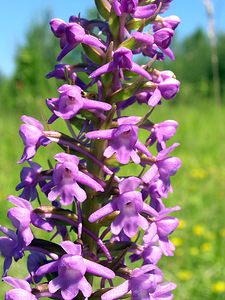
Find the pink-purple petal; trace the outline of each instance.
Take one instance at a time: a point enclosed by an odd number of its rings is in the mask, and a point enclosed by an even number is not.
[[[61,288],[61,279],[59,276],[55,278],[50,281],[48,285],[49,290],[51,293],[55,293],[57,291]]]
[[[108,63],[100,67],[89,75],[90,78],[94,78],[113,71],[115,70],[115,67],[113,63],[111,62],[109,63]]]
[[[138,6],[137,8],[133,14],[131,15],[135,18],[148,18],[153,17],[157,10],[157,5],[155,4],[148,4],[150,5]]]
[[[92,287],[85,277],[84,277],[79,281],[78,286],[79,290],[81,290],[82,294],[87,298],[91,296],[92,292]]]
[[[89,216],[88,221],[92,223],[95,222],[100,219],[108,215],[114,211],[114,207],[112,203],[113,202],[111,202],[107,204],[93,213]]]
[[[46,274],[47,273],[57,272],[58,270],[58,266],[59,262],[58,261],[55,261],[48,263],[38,268],[38,269],[35,273],[36,276],[42,276]]]
[[[104,102],[92,100],[87,99],[83,98],[83,109],[89,109],[87,110],[93,109],[97,109],[97,110],[99,109],[104,111],[108,111],[113,107],[109,104]]]
[[[77,255],[81,255],[81,245],[75,244],[73,242],[69,241],[64,241],[60,243],[60,245],[68,254]]]
[[[139,178],[135,177],[129,177],[129,178],[122,180],[119,184],[119,188],[120,194],[131,191],[133,191],[140,185],[141,181]]]
[[[106,46],[97,38],[91,35],[88,35],[86,34],[83,39],[82,42],[84,44],[98,48],[106,49]]]
[[[31,292],[31,288],[28,282],[25,280],[20,279],[11,277],[12,276],[7,276],[3,278],[3,281],[12,286],[15,288],[26,290],[26,291]]]
[[[109,291],[108,291],[101,296],[101,300],[113,300],[118,299],[123,296],[127,294],[130,290],[130,285],[128,280],[126,280],[126,281],[119,285]]]
[[[85,259],[84,258],[84,262],[86,267],[87,272],[88,272],[97,276],[103,277],[109,279],[111,279],[115,277],[115,273],[111,270],[110,269],[92,261]]]
[[[8,200],[9,201],[18,207],[20,207],[28,210],[31,211],[33,210],[32,206],[29,201],[28,201],[25,199],[11,195],[7,198]]]
[[[96,181],[86,174],[80,171],[78,171],[78,176],[77,181],[80,182],[80,183],[88,186],[96,191],[100,191],[103,192],[104,190],[102,186]]]
[[[148,80],[152,80],[152,78],[150,74],[144,69],[136,63],[134,62],[132,62],[132,66],[130,70],[131,71],[140,75],[148,79]]]
[[[114,129],[106,129],[108,130],[104,130],[92,131],[85,134],[86,138],[93,139],[111,139],[113,135]]]

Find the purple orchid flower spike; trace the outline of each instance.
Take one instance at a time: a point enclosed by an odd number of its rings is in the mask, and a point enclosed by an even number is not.
[[[153,122],[152,116],[153,108],[165,100],[173,99],[179,90],[180,84],[171,70],[159,71],[154,66],[155,60],[175,59],[174,53],[170,48],[175,30],[181,20],[175,16],[163,17],[159,15],[167,10],[172,0],[95,0],[99,18],[92,20],[84,19],[80,15],[70,17],[68,22],[55,18],[50,21],[51,30],[60,43],[60,52],[56,60],[60,61],[77,47],[82,49],[81,57],[70,64],[58,63],[45,77],[59,79],[58,96],[46,100],[50,112],[49,125],[59,118],[58,123],[64,123],[67,127],[66,133],[53,129],[45,130],[43,125],[36,119],[26,116],[21,117],[23,122],[19,132],[24,145],[24,151],[19,163],[28,161],[29,165],[25,166],[20,173],[20,182],[15,189],[21,192],[20,197],[10,195],[7,200],[15,206],[8,209],[8,217],[15,231],[0,225],[0,251],[4,260],[4,281],[13,287],[5,296],[5,300],[35,300],[43,298],[65,300],[98,298],[104,300],[112,300],[126,298],[133,300],[172,300],[173,296],[171,292],[176,286],[170,282],[163,283],[163,275],[157,264],[163,255],[172,256],[175,248],[169,237],[178,226],[178,219],[168,214],[180,209],[179,205],[168,209],[164,204],[164,200],[172,190],[171,177],[175,175],[181,164],[180,160],[170,154],[179,144],[166,145],[174,135],[179,124],[171,120]],[[43,171],[40,165],[32,160],[40,146],[45,146],[49,143],[55,143],[64,151],[55,155],[54,168],[49,160],[49,167]],[[13,260],[17,261],[27,253],[27,274],[24,280],[7,276]],[[127,116],[132,104],[143,103],[147,111],[140,116]],[[139,164],[139,175],[123,175],[133,163]],[[149,63],[144,65],[138,64],[134,56],[147,56]],[[35,235],[37,228],[52,233],[40,239]],[[39,192],[43,192],[43,197],[50,199],[49,205],[40,204]],[[151,145],[158,153],[153,156],[151,152]],[[118,285],[114,279],[115,276],[122,279]]]
[[[5,300],[37,300],[38,298],[34,295],[32,294],[32,290],[28,282],[24,280],[19,279],[8,276],[3,278],[3,281],[10,285],[14,287],[14,289],[8,291],[5,296]]]
[[[148,300],[153,298],[151,296],[157,289],[158,284],[162,282],[163,278],[162,273],[159,268],[154,265],[145,265],[140,268],[134,269],[129,280],[127,280],[123,283],[105,293],[101,296],[101,300],[110,300],[119,299],[130,291],[131,291],[131,300]]]
[[[104,191],[103,187],[96,181],[86,174],[80,171],[79,171],[78,167],[79,159],[74,155],[63,153],[57,153],[54,157],[58,162],[53,172],[53,177],[51,182],[47,184],[41,189],[44,191],[50,187],[48,186],[54,186],[48,195],[48,200],[52,201],[56,200],[59,195],[61,204],[65,205],[69,205],[74,201],[74,197],[80,202],[84,202],[87,196],[85,191],[79,186],[77,182],[87,186],[97,191]]]
[[[46,145],[51,142],[45,137],[43,132],[44,128],[42,124],[37,120],[31,117],[25,115],[21,117],[21,120],[26,123],[21,125],[19,133],[23,141],[25,147],[24,152],[22,156],[20,161],[17,163],[22,163],[26,160],[28,160],[32,158],[35,154],[37,150],[41,145],[46,146]]]
[[[17,192],[18,190],[23,189],[23,190],[20,196],[22,198],[33,201],[34,200],[38,197],[37,192],[36,185],[38,184],[39,180],[41,177],[41,173],[42,169],[40,165],[34,162],[30,161],[29,160],[30,167],[24,167],[21,172],[20,174],[21,182],[16,187]]]
[[[104,139],[108,140],[108,145],[104,152],[104,157],[110,158],[115,152],[116,158],[121,164],[127,164],[131,158],[134,163],[139,164],[140,162],[140,158],[138,154],[137,155],[137,150],[149,157],[153,156],[152,155],[144,144],[141,143],[138,139],[138,126],[136,126],[140,119],[135,117],[125,117],[117,120],[118,128],[112,129],[94,131],[88,132],[85,136],[90,139]]]
[[[92,100],[82,97],[82,91],[80,87],[75,85],[71,85],[65,84],[58,89],[58,91],[60,94],[59,98],[56,98],[50,99],[49,106],[49,108],[53,111],[56,116],[65,119],[70,119],[76,115],[81,109],[85,109],[90,111],[94,111],[99,110],[108,111],[113,107],[109,104],[104,102]]]
[[[172,120],[168,120],[157,124],[154,124],[153,128],[151,130],[151,134],[148,139],[149,142],[150,140],[150,146],[153,145],[157,140],[158,148],[158,149],[162,149],[161,150],[166,148],[166,141],[173,137],[176,132],[177,126],[178,128],[178,124],[176,121]]]
[[[114,272],[107,268],[99,264],[92,261],[86,259],[81,256],[81,246],[73,243],[69,241],[60,242],[60,246],[65,250],[66,254],[61,257],[58,261],[51,262],[44,265],[39,268],[36,273],[37,276],[41,276],[47,273],[58,272],[58,276],[49,282],[49,292],[54,293],[60,289],[63,300],[71,300],[75,298],[80,290],[87,299],[92,293],[92,288],[89,282],[86,280],[85,275],[86,272],[105,278],[110,279],[115,276]]]
[[[96,48],[105,49],[106,47],[98,38],[92,35],[86,33],[83,27],[77,23],[75,22],[71,22],[67,23],[60,19],[51,19],[50,24],[51,28],[54,34],[57,38],[60,38],[60,46],[62,50],[57,59],[59,61],[67,54],[72,50],[78,46],[80,44],[85,44]]]
[[[138,178],[134,177],[130,177],[123,180],[119,185],[119,189],[120,195],[113,198],[112,201],[92,214],[91,214],[89,218],[89,222],[94,222],[110,214],[115,211],[119,211],[120,213],[115,219],[111,225],[111,230],[114,235],[119,235],[122,230],[127,237],[132,237],[136,235],[139,225],[142,229],[146,230],[148,226],[148,221],[139,213],[145,212],[154,216],[157,216],[157,212],[144,202],[143,201],[141,193],[134,190],[140,186],[141,180]]]
[[[112,2],[112,6],[117,16],[122,16],[120,15],[129,13],[134,18],[140,18],[140,19],[153,17],[157,10],[157,5],[155,4],[151,4],[142,6],[138,6],[139,1],[137,0],[113,0]]]
[[[167,215],[175,211],[181,210],[179,206],[176,206],[172,208],[164,208],[150,225],[143,238],[144,243],[147,245],[153,240],[154,242],[158,241],[160,247],[164,255],[169,256],[174,256],[173,252],[175,248],[171,241],[169,241],[168,236],[176,229],[179,224],[179,222],[177,218],[173,217],[167,217]]]
[[[118,71],[123,69],[131,71],[140,75],[148,79],[149,80],[151,80],[151,75],[144,69],[136,63],[132,61],[132,59],[133,55],[131,50],[124,47],[121,47],[114,52],[112,61],[100,67],[90,74],[90,78],[94,78],[110,72]]]

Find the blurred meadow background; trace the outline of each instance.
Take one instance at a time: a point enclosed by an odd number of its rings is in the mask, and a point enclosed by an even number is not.
[[[212,50],[207,32],[207,21],[206,12],[202,1],[198,0],[187,1],[194,11],[182,11],[184,19],[173,44],[173,48],[176,55],[176,62],[155,63],[155,67],[159,69],[171,69],[182,83],[179,95],[173,100],[169,102],[163,101],[163,105],[157,107],[152,115],[152,120],[157,123],[169,119],[175,119],[181,124],[173,141],[178,141],[181,145],[174,154],[182,159],[183,164],[177,175],[172,180],[174,191],[168,201],[168,206],[180,205],[183,209],[175,215],[180,218],[180,226],[171,238],[176,247],[175,257],[165,257],[159,265],[165,273],[165,281],[174,281],[178,286],[174,296],[176,300],[220,300],[225,299],[225,171],[224,159],[225,155],[225,28],[220,27],[216,28],[216,51],[218,59],[218,75],[215,85],[211,60]],[[45,124],[50,114],[45,107],[45,98],[58,96],[56,91],[58,84],[54,79],[48,80],[44,77],[54,67],[59,50],[58,43],[53,37],[48,28],[48,23],[51,17],[62,17],[54,12],[54,1],[51,1],[53,12],[45,10],[46,6],[40,12],[40,18],[33,18],[35,11],[26,17],[27,26],[22,40],[14,49],[14,60],[8,68],[4,64],[8,58],[1,54],[0,80],[0,134],[1,138],[0,149],[0,180],[1,224],[11,226],[6,216],[9,205],[6,199],[9,194],[19,195],[15,190],[15,186],[20,182],[19,173],[22,167],[16,164],[22,154],[23,146],[18,134],[20,123],[20,115],[27,114],[33,116]],[[91,15],[96,16],[92,9],[94,1],[88,1],[76,8],[76,1],[68,1],[67,9],[64,13],[66,19],[75,12],[81,12],[83,16]],[[47,168],[47,159],[57,152],[57,147],[51,146],[47,150],[42,147],[34,160]],[[11,275],[26,276],[22,268],[23,264],[20,262],[12,267]],[[165,15],[174,14],[183,10],[177,6],[183,1],[176,0],[172,2],[170,11]],[[199,24],[192,26],[192,18],[196,18],[196,13],[205,20],[205,25]],[[214,1],[216,14],[220,8],[225,10],[224,0]],[[72,62],[79,60],[79,50],[68,59]],[[136,107],[140,116],[147,109],[143,105]],[[0,291],[1,300],[6,286],[2,283]],[[201,5],[201,11],[196,10],[194,4]],[[7,53],[7,39],[4,39],[4,48]],[[187,29],[191,25],[191,32]],[[5,31],[2,25],[1,30]]]

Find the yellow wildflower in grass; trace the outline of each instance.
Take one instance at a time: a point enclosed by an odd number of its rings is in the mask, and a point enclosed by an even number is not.
[[[178,279],[180,279],[182,281],[187,281],[191,279],[192,279],[193,275],[193,273],[191,271],[187,270],[181,270],[183,271],[179,271],[177,274]]]
[[[212,245],[209,243],[206,242],[201,245],[201,248],[204,252],[208,252],[212,250]]]
[[[190,175],[192,178],[199,179],[203,179],[207,177],[207,173],[206,170],[205,170],[201,168],[194,168],[196,169],[192,169],[190,173]]]
[[[212,291],[215,293],[224,293],[225,291],[225,282],[223,281],[219,281],[214,283],[213,283],[211,287]]]
[[[190,250],[190,254],[193,256],[198,256],[199,254],[199,248],[195,247],[191,247]]]
[[[182,245],[183,244],[183,240],[179,237],[171,237],[171,242],[176,246],[174,247],[178,247]]]
[[[204,236],[205,234],[205,227],[204,226],[199,224],[199,225],[194,226],[192,230],[194,235],[199,236]]]
[[[186,228],[187,222],[183,219],[179,219],[179,223],[178,227],[179,229],[183,229]]]

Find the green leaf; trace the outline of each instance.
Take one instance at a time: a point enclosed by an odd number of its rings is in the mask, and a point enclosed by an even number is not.
[[[145,26],[146,22],[145,24],[145,19],[138,19],[132,18],[127,24],[127,28],[129,31],[133,30],[137,30],[141,27]]]
[[[110,13],[110,7],[111,9],[109,2],[106,0],[95,0],[95,4],[97,8],[99,13],[104,19],[108,20]]]
[[[102,64],[102,61],[103,59],[100,53],[93,47],[87,46],[89,45],[82,44],[83,50],[84,48],[85,53],[90,59],[91,60],[97,64],[100,65]]]
[[[120,20],[119,18],[111,8],[110,16],[108,21],[110,29],[111,32],[113,36],[113,40],[116,41],[118,41],[120,30]]]
[[[122,88],[114,93],[109,100],[111,104],[120,101],[126,100],[137,93],[142,87],[144,83],[143,79],[139,80],[137,80],[133,83],[127,87],[123,88]]]
[[[124,47],[129,48],[127,49],[133,50],[135,49],[136,41],[134,38],[130,38],[126,40],[119,45],[119,48]]]

